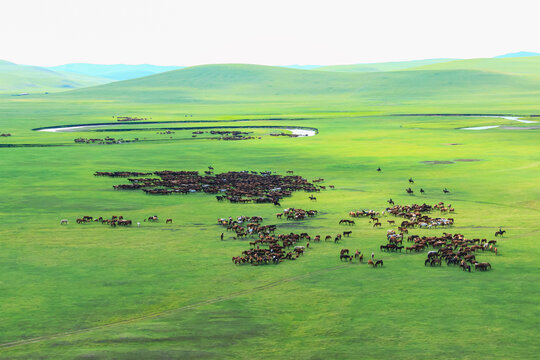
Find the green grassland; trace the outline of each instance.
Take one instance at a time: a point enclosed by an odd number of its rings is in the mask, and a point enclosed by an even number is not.
[[[399,71],[388,73],[350,74],[241,65],[215,66],[189,68],[132,80],[44,96],[32,95],[22,98],[0,97],[0,133],[9,132],[13,136],[0,139],[0,144],[47,144],[64,146],[0,148],[0,197],[2,201],[0,235],[0,359],[61,358],[246,358],[357,359],[507,358],[534,359],[538,355],[539,277],[538,216],[540,211],[538,131],[530,130],[457,131],[457,127],[517,124],[504,119],[473,117],[398,116],[394,114],[539,114],[540,83],[534,74],[501,73],[490,69]],[[316,218],[294,223],[274,218],[279,209],[270,204],[218,204],[212,195],[199,194],[151,196],[139,191],[115,191],[111,186],[127,180],[92,176],[95,171],[206,170],[211,164],[217,172],[249,170],[286,172],[290,170],[309,179],[322,178],[337,189],[321,191],[314,202],[303,192],[282,200],[282,206],[318,210]],[[355,227],[337,225],[351,210],[367,209],[383,210],[390,196],[397,204],[451,202],[457,224],[447,229],[409,230],[422,235],[462,232],[467,237],[492,238],[500,225],[509,232],[498,240],[499,254],[480,253],[477,258],[492,263],[493,271],[467,273],[453,267],[424,267],[425,254],[380,253],[389,225],[374,230],[368,219],[358,219]],[[235,240],[229,232],[221,242],[216,218],[242,215],[263,215],[266,224],[278,224],[278,233],[334,234],[350,229],[354,232],[339,245],[330,242],[313,244],[301,259],[268,266],[234,266],[230,259],[249,247],[246,240]],[[264,136],[273,130],[254,129],[261,139],[234,141],[189,139],[189,131],[176,131],[172,140],[156,135],[157,128],[231,126],[317,127],[317,136],[294,138]],[[31,131],[39,127],[113,122],[116,115],[148,117],[157,122],[185,121],[181,123],[124,125],[140,129],[134,132],[90,131],[55,133]],[[174,219],[173,224],[143,222],[141,228],[112,228],[99,224],[77,225],[74,220],[83,215],[101,216],[122,215],[137,222],[151,215]],[[338,254],[343,246],[384,260],[384,268],[373,269],[365,264],[339,262]],[[73,138],[106,136],[157,140],[113,145],[75,145]],[[414,195],[405,194],[409,177],[415,178]],[[424,161],[453,161],[449,164],[431,164]],[[68,226],[59,226],[62,218],[71,220]]]

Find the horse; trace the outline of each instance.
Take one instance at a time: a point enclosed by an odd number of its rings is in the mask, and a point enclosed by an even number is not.
[[[501,229],[497,231],[494,236],[500,236],[502,237],[506,231],[507,230],[501,230]]]
[[[445,194],[449,193],[450,191],[446,188],[444,188],[443,191]]]
[[[343,235],[349,237],[349,235],[353,232],[351,231],[345,231],[344,230]]]
[[[491,267],[490,263],[486,262],[484,263],[475,263],[475,270],[485,271],[489,269],[491,269]]]
[[[377,223],[374,223],[373,227],[377,227],[377,226],[381,227],[383,225],[379,222],[375,222]]]
[[[341,262],[343,259],[348,260],[350,260],[351,256],[347,254],[341,254],[340,257]]]
[[[375,263],[375,267],[377,267],[379,264],[382,268],[383,264],[383,260],[377,260]]]
[[[347,254],[349,254],[349,249],[345,248],[343,249],[341,249],[340,255]]]
[[[310,200],[314,201],[318,200],[317,199],[315,196],[311,195],[309,197]]]
[[[409,178],[408,182],[409,180],[409,183],[414,184],[414,180],[411,178],[413,177]]]
[[[369,261],[368,259],[368,265],[370,265],[374,267],[375,267],[375,263],[370,259]]]
[[[378,167],[377,170],[377,172],[381,172],[382,171],[380,167]]]
[[[413,194],[414,192],[410,187],[406,189],[406,192],[409,194]]]
[[[68,223],[68,219],[62,219],[60,223],[62,225],[67,225]]]
[[[173,222],[172,218],[168,218],[167,220],[166,218],[166,225],[168,223],[172,223]]]

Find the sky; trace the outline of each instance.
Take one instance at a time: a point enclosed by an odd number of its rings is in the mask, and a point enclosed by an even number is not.
[[[540,52],[539,29],[537,19],[540,8],[537,0],[488,1],[480,0],[407,0],[333,1],[275,0],[90,0],[2,0],[0,4],[0,59],[22,64],[49,66],[78,62],[110,64],[121,63],[127,64],[190,65],[217,63],[249,63],[270,65],[313,64],[321,65],[361,63],[436,58],[463,58],[490,57],[510,52],[525,51]]]

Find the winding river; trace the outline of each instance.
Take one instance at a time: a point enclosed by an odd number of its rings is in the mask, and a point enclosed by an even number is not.
[[[175,128],[169,128],[172,130],[189,130],[200,129],[204,130],[209,129],[215,129],[232,128],[237,129],[258,128],[279,129],[289,130],[293,135],[297,135],[299,137],[305,137],[317,135],[317,129],[311,128],[278,127],[268,126],[233,126],[229,127],[225,126],[219,126],[217,127],[197,127]],[[74,132],[94,129],[106,127],[115,127],[129,125],[127,124],[115,124],[84,125],[64,126],[60,127],[40,128],[33,130],[45,132]],[[156,128],[151,129],[139,129],[142,130],[163,130]],[[116,129],[113,131],[125,130],[129,130],[127,129]]]
[[[536,129],[540,128],[540,127],[536,126],[524,127],[512,127],[500,125],[490,125],[488,126],[469,127],[463,128],[458,129],[461,130],[485,130],[495,128],[499,128],[509,130],[525,130]],[[483,117],[498,118],[530,124],[534,123],[538,123],[538,121],[528,120],[523,120],[518,117],[512,116],[480,116]]]

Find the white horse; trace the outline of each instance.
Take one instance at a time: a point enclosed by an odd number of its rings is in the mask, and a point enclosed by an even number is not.
[[[65,225],[63,224],[67,225],[68,223],[68,219],[62,219],[60,223],[61,225]]]

